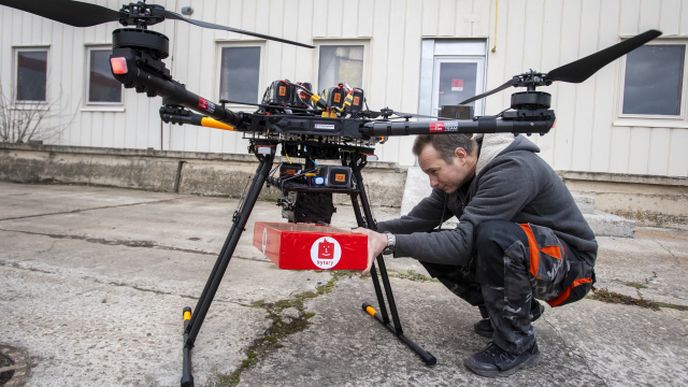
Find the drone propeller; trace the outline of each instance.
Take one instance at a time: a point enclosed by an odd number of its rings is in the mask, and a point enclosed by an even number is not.
[[[280,42],[299,46],[307,48],[314,48],[314,46],[285,39],[271,36],[230,27],[201,21],[188,18],[174,12],[165,10],[165,15],[167,18],[181,20],[200,27],[214,29],[223,30],[256,37]]]
[[[575,61],[559,67],[546,74],[538,73],[531,70],[530,72],[515,76],[510,80],[496,88],[470,98],[459,104],[466,104],[485,97],[505,89],[511,86],[515,86],[528,87],[531,91],[537,86],[547,86],[555,81],[559,81],[571,83],[581,83],[603,67],[616,59],[663,34],[659,31],[655,30],[648,30],[646,32]]]
[[[33,1],[29,0],[0,0],[0,5],[4,5],[41,16],[66,24],[77,27],[86,27],[119,20],[120,16],[119,12],[98,5],[76,1],[62,0],[41,1],[37,0]]]
[[[145,4],[145,2],[134,3],[124,6],[119,12],[99,5],[69,0],[52,0],[48,1],[38,0],[0,0],[0,5],[4,5],[51,19],[75,27],[86,27],[119,20],[123,25],[134,24],[144,26],[154,24],[167,18],[175,20],[180,20],[201,27],[228,31],[313,49],[314,46],[267,35],[187,18],[177,13],[166,10],[161,6]]]

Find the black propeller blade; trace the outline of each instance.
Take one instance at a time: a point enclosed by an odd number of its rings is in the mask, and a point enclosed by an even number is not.
[[[67,0],[51,0],[47,1],[31,0],[0,0],[0,5],[4,5],[31,13],[57,21],[66,24],[77,27],[86,27],[119,20],[121,14],[117,11],[97,5],[83,2]]]
[[[165,16],[170,19],[182,20],[194,25],[205,28],[215,29],[228,31],[257,37],[303,47],[308,48],[316,48],[313,46],[281,38],[271,36],[230,27],[201,21],[185,17],[177,13],[171,11],[165,10]]]
[[[546,78],[552,81],[560,81],[572,83],[581,83],[603,67],[616,59],[658,37],[663,33],[657,30],[649,30],[632,38],[621,42],[583,58],[557,68],[547,73]]]
[[[529,87],[529,91],[536,86],[545,86],[549,85],[554,81],[559,81],[573,83],[581,83],[603,67],[618,58],[654,39],[662,34],[659,30],[649,30],[632,38],[616,44],[583,58],[559,67],[546,74],[535,73],[533,71],[516,76],[502,85],[489,91],[470,98],[459,104],[466,104],[485,97],[505,89],[511,86],[522,86]]]
[[[125,25],[133,23],[130,19],[147,24],[154,24],[166,18],[184,21],[200,27],[229,31],[308,48],[314,48],[314,46],[267,35],[187,18],[177,13],[169,11],[158,5],[139,3],[124,7],[120,12],[97,5],[78,1],[66,0],[0,0],[0,5],[4,5],[25,11],[76,27],[86,27],[119,20]],[[142,13],[146,8],[152,11],[145,14],[132,13],[132,8]],[[148,23],[141,19],[149,18]]]
[[[462,105],[467,104],[485,97],[498,92],[512,86],[516,86],[516,78],[512,78],[512,79],[508,81],[496,88],[491,90],[474,96],[468,99],[461,102],[460,101],[460,105]]]

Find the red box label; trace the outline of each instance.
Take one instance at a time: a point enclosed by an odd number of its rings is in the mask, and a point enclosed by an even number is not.
[[[331,227],[308,224],[280,223],[276,222],[256,222],[254,227],[253,244],[281,269],[302,270],[364,270],[367,263],[367,236]]]

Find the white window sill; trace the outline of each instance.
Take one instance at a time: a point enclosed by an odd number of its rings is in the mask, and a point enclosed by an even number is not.
[[[13,105],[11,105],[10,109],[15,110],[31,111],[36,110],[45,111],[50,109],[50,103],[43,101],[31,102],[27,102],[15,101]]]
[[[99,106],[95,105],[93,106],[89,106],[81,107],[80,110],[82,112],[124,112],[127,110],[122,106]]]
[[[683,129],[688,128],[688,122],[683,120],[654,119],[632,118],[620,118],[613,121],[612,125],[616,127],[637,127],[660,128],[679,128]]]
[[[235,104],[226,104],[225,107],[227,109],[234,112],[252,112],[258,109],[259,107],[255,105]],[[219,102],[217,105],[219,107],[223,106]]]

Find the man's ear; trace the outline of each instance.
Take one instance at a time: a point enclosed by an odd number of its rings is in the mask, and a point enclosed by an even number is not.
[[[454,152],[454,156],[458,158],[458,159],[462,161],[463,160],[466,158],[467,154],[466,150],[462,147],[456,147]]]

